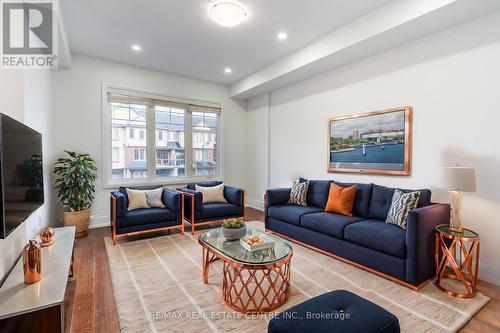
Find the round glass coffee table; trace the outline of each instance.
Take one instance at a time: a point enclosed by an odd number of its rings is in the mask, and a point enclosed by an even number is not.
[[[272,311],[285,303],[288,298],[290,287],[290,278],[291,260],[293,253],[291,246],[282,240],[267,233],[248,227],[246,236],[255,236],[274,241],[274,247],[268,249],[252,252],[248,251],[241,245],[239,240],[235,241],[228,241],[223,237],[221,228],[214,229],[206,232],[199,236],[198,241],[202,248],[203,271],[202,276],[204,283],[208,283],[209,267],[210,263],[216,260],[223,260],[223,272],[222,295],[225,302],[234,310],[245,313],[255,313]]]

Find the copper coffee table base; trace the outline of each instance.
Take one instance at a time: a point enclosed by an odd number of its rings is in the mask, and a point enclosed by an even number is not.
[[[234,310],[243,313],[258,313],[271,311],[283,305],[288,299],[290,287],[290,274],[292,253],[277,262],[266,264],[257,265],[245,264],[235,261],[212,250],[206,247],[202,243],[203,255],[203,282],[208,284],[209,263],[220,259],[223,260],[223,272],[222,295],[226,304]]]
[[[451,296],[465,299],[474,298],[477,292],[477,283],[479,260],[479,237],[467,238],[450,235],[445,233],[437,232],[435,238],[435,257],[436,273],[437,277],[434,283],[441,291]],[[466,292],[459,292],[450,290],[442,286],[442,280],[451,279],[460,282]],[[464,259],[460,264],[456,259],[456,252],[457,246],[459,252],[463,255]],[[471,243],[469,250],[465,244],[467,242]],[[475,263],[473,269],[473,262]]]

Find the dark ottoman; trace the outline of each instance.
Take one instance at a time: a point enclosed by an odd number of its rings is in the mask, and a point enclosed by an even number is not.
[[[316,297],[294,306],[278,315],[269,322],[268,329],[268,333],[302,333],[306,332],[323,333],[341,332],[342,333],[354,333],[358,332],[367,333],[371,332],[382,333],[399,333],[400,329],[397,317],[381,307],[357,295],[345,290],[337,290]]]

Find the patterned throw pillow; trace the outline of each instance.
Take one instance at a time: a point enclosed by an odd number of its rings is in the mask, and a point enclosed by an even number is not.
[[[290,193],[290,197],[288,203],[288,204],[306,206],[307,204],[306,202],[308,189],[309,185],[309,181],[305,181],[307,182],[294,182],[293,186]]]
[[[152,208],[165,208],[165,206],[162,201],[163,188],[156,188],[158,189],[144,191],[146,192],[147,204]]]
[[[420,197],[420,191],[405,193],[397,189],[394,192],[391,205],[386,219],[386,223],[394,224],[404,229],[406,229],[409,211],[416,208],[418,204]]]

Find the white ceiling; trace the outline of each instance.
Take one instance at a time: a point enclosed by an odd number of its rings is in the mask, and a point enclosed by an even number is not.
[[[61,4],[69,43],[72,52],[94,56],[120,62],[222,83],[231,83],[243,78],[296,50],[303,47],[345,24],[368,13],[393,0],[240,0],[249,10],[248,20],[235,28],[226,28],[218,25],[207,17],[208,0],[62,0]],[[288,39],[283,42],[277,41],[276,34],[281,31],[287,31]],[[141,52],[133,52],[130,46],[135,43],[143,47]],[[233,71],[230,75],[224,74],[224,67],[231,67]]]

